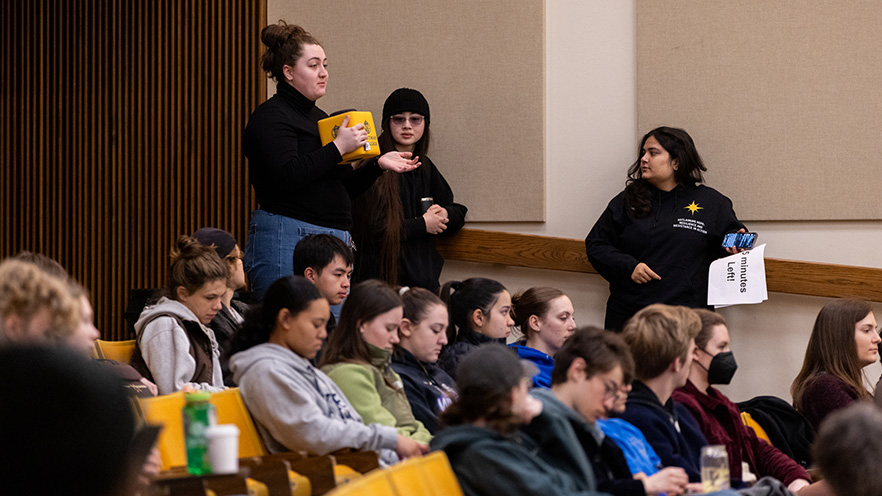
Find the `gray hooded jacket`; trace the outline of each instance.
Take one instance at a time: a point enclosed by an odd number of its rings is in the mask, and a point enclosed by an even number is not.
[[[389,464],[398,461],[394,450],[397,444],[398,434],[395,428],[376,424],[366,425],[336,384],[325,374],[311,365],[308,361],[287,348],[271,343],[264,343],[233,355],[229,364],[244,401],[256,423],[262,438],[270,453],[303,450],[313,454],[324,455],[343,448],[378,451],[382,462]]]
[[[198,319],[183,303],[163,297],[153,306],[144,309],[134,327],[138,337],[138,345],[145,363],[149,370],[161,396],[181,390],[186,384],[197,390],[214,392],[225,389],[221,369],[218,344],[213,331],[206,326],[199,324],[210,340],[212,351],[212,383],[189,383],[196,371],[196,361],[190,353],[191,342],[178,320],[170,316],[154,317],[161,314],[172,314],[182,321],[192,321],[198,323]]]

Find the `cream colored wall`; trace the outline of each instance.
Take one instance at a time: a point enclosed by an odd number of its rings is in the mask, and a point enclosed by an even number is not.
[[[622,189],[626,167],[633,161],[638,138],[646,130],[636,130],[636,12],[633,0],[547,0],[546,5],[546,103],[547,223],[530,224],[498,223],[468,225],[476,228],[583,239],[609,200]],[[789,400],[789,384],[798,371],[814,318],[826,299],[770,293],[770,300],[760,305],[727,308],[720,312],[728,319],[739,369],[731,385],[722,389],[734,399],[739,400],[762,394],[773,394]],[[882,244],[882,222],[748,222],[750,228],[760,233],[760,241],[768,244],[766,252],[769,257],[882,267],[877,251]],[[558,286],[569,294],[577,308],[577,323],[602,325],[607,289],[606,282],[598,276],[448,262],[441,280],[465,278],[476,275],[496,278],[514,290],[540,284]],[[866,369],[874,382],[882,369],[878,364]],[[882,317],[882,305],[876,305],[876,314]]]

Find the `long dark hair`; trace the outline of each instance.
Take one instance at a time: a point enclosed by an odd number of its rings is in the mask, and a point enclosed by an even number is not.
[[[628,168],[628,177],[626,181],[625,194],[626,205],[634,216],[639,218],[647,216],[650,211],[651,189],[649,183],[642,179],[642,175],[640,163],[645,143],[649,137],[654,137],[669,154],[672,162],[676,160],[679,164],[673,176],[678,185],[691,186],[704,182],[702,172],[707,170],[700,156],[690,135],[683,129],[668,127],[659,127],[648,132],[641,140],[636,161]]]
[[[342,308],[339,321],[330,336],[323,352],[320,366],[328,365],[346,361],[371,362],[370,352],[367,345],[359,331],[361,325],[397,307],[403,307],[402,299],[391,287],[382,281],[376,280],[368,280],[354,285]]]
[[[295,315],[307,309],[312,302],[322,298],[321,294],[313,284],[301,276],[288,276],[279,279],[272,283],[265,294],[261,303],[246,312],[245,320],[240,330],[236,333],[229,355],[245,350],[268,341],[273,333],[279,313],[283,309],[288,309],[291,314]]]
[[[475,310],[480,309],[484,314],[488,314],[502,292],[506,290],[505,286],[495,280],[483,278],[470,278],[464,281],[449,281],[442,286],[439,293],[442,300],[448,307],[449,323],[447,331],[448,345],[453,345],[459,332],[462,328],[471,329],[471,316]]]
[[[791,386],[794,408],[804,412],[803,396],[808,385],[814,379],[823,372],[839,378],[853,388],[862,399],[870,399],[871,395],[863,385],[862,371],[855,343],[855,324],[865,318],[873,310],[869,303],[858,299],[838,299],[826,304],[818,314],[808,343],[802,367]]]
[[[357,244],[373,238],[379,238],[380,242],[378,253],[379,257],[377,270],[371,272],[371,276],[380,278],[392,286],[398,284],[400,271],[402,230],[404,219],[403,207],[400,195],[400,174],[387,170],[366,192],[353,200],[353,225],[351,233]],[[396,145],[390,130],[390,117],[385,117],[382,122],[382,133],[378,139],[382,153],[396,150]],[[423,136],[414,146],[413,156],[425,157],[429,147],[430,137],[429,121],[425,119]],[[430,180],[430,171],[428,167],[421,167],[412,172],[421,175],[424,184]]]

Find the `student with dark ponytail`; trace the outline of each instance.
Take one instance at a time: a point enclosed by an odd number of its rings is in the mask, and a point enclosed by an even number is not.
[[[309,362],[320,348],[327,333],[325,328],[330,315],[328,302],[311,282],[299,276],[288,276],[273,283],[268,290],[261,305],[248,314],[244,326],[233,345],[234,353],[230,365],[244,401],[255,420],[262,438],[270,452],[301,451],[322,455],[344,448],[379,451],[382,459],[389,463],[396,461],[396,456],[404,458],[421,453],[417,443],[398,433],[394,428],[374,423],[367,425],[334,382]]]
[[[214,332],[207,326],[221,309],[223,295],[227,292],[228,266],[218,255],[214,249],[203,245],[190,236],[180,236],[172,250],[167,296],[160,299],[157,304],[145,309],[134,326],[137,334],[136,349],[132,358],[132,365],[142,376],[155,383],[160,395],[176,392],[185,387],[198,390],[213,391],[224,389],[218,344]]]
[[[395,151],[412,153],[420,158],[422,166],[415,170],[398,174],[385,172],[368,191],[353,201],[353,237],[357,246],[354,278],[356,282],[372,278],[384,280],[390,284],[425,288],[435,292],[439,287],[439,278],[443,265],[443,259],[435,247],[435,236],[451,236],[463,227],[467,208],[455,202],[453,192],[441,173],[427,156],[430,139],[430,114],[428,102],[419,91],[408,88],[399,88],[391,93],[384,103],[382,118],[382,134],[378,137],[382,152]]]
[[[443,350],[438,364],[450,375],[456,377],[456,368],[461,359],[479,345],[488,342],[495,341],[503,344],[511,332],[511,327],[515,324],[510,315],[512,306],[511,295],[502,284],[494,280],[483,278],[471,278],[464,281],[451,281],[444,284],[440,291],[441,299],[447,304],[449,315],[449,324],[447,330],[448,345]]]
[[[415,417],[424,424],[427,429],[434,434],[439,430],[438,416],[457,396],[454,379],[436,364],[443,346],[447,343],[448,312],[446,307],[437,295],[423,288],[412,288],[404,287],[399,290],[403,303],[403,318],[399,331],[400,342],[396,345],[392,360],[392,367],[403,380],[405,392]]]
[[[343,155],[365,145],[368,136],[362,123],[349,127],[348,119],[344,120],[334,141],[322,146],[316,123],[328,115],[316,106],[316,100],[325,95],[328,82],[327,58],[319,41],[299,26],[279,22],[265,27],[261,32],[261,41],[266,47],[262,60],[262,69],[277,82],[277,93],[254,111],[245,130],[244,152],[249,161],[250,178],[260,208],[252,213],[244,259],[246,271],[255,291],[261,295],[276,278],[292,274],[292,253],[299,240],[310,234],[333,234],[349,245],[352,219],[351,200],[367,189],[386,170],[405,173],[419,166],[418,158],[410,154],[391,151],[358,167],[340,163]]]

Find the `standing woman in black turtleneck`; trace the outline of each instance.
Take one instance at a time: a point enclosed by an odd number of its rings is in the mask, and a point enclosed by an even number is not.
[[[260,208],[252,213],[245,253],[245,267],[254,290],[261,295],[277,278],[292,274],[292,254],[297,242],[307,235],[321,233],[332,234],[350,244],[351,200],[370,187],[383,171],[406,172],[419,166],[419,157],[395,151],[358,165],[339,164],[343,155],[366,144],[367,134],[362,123],[350,128],[346,119],[333,142],[322,146],[316,123],[328,115],[315,105],[315,101],[325,95],[328,78],[327,59],[320,43],[301,27],[280,22],[263,28],[260,39],[267,47],[261,66],[277,83],[277,93],[254,111],[245,130],[244,151],[249,160],[251,183],[255,190]]]
[[[745,229],[737,218],[730,200],[715,190],[702,184],[705,167],[689,134],[680,128],[659,127],[646,134],[641,141],[637,160],[629,167],[625,190],[612,199],[585,239],[587,255],[594,268],[609,282],[610,296],[607,303],[605,329],[620,331],[628,319],[645,306],[656,303],[702,308],[707,308],[708,269],[711,262],[719,257],[742,250],[732,248],[725,250],[721,247],[724,234]]]

